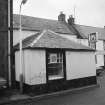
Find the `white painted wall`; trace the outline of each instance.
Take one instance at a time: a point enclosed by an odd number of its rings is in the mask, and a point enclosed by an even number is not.
[[[13,30],[13,45],[15,45],[19,42],[20,36],[19,30]],[[22,33],[22,37],[23,39],[36,33],[38,32],[34,31],[31,31],[23,30]]]
[[[96,51],[97,49],[96,54],[97,62],[96,67],[103,66],[104,66],[104,54],[105,56],[104,51],[104,41],[102,40],[98,40],[96,43]],[[88,39],[78,39],[78,42],[84,45],[89,46],[88,43]],[[98,52],[98,53],[97,54],[97,52]],[[102,54],[102,52],[103,52],[103,53]]]
[[[20,69],[20,65],[19,61],[20,59],[19,58],[20,54],[19,56],[19,51],[16,51],[15,54],[15,70],[16,80],[19,81],[19,77]]]
[[[96,43],[96,50],[98,50],[101,51],[99,50],[103,51],[104,49],[104,41],[102,40],[98,40]]]
[[[96,48],[97,52],[96,50],[97,63],[96,66],[97,68],[101,66],[104,66],[104,54],[105,56],[104,51],[104,41],[102,40],[98,40],[96,43]]]
[[[77,35],[71,35],[65,34],[61,34],[59,35],[70,40],[77,42]]]
[[[68,80],[70,80],[80,78],[92,76],[96,76],[96,70],[95,59],[94,52],[74,52],[66,51],[66,67],[67,73],[66,71],[67,79]]]
[[[88,39],[77,39],[77,35],[71,35],[61,34],[61,36],[68,39],[78,43],[86,46],[89,46],[88,41]]]
[[[97,56],[97,60],[96,67],[98,68],[100,66],[104,66],[104,55],[102,55],[98,54]]]
[[[78,43],[85,45],[85,46],[89,46],[88,41],[88,39],[78,39]]]
[[[104,41],[102,40],[98,40],[96,43],[96,50],[98,50],[101,51],[99,50],[103,51],[104,49]],[[88,41],[88,39],[78,39],[78,41],[79,43],[84,45],[89,46]]]
[[[24,82],[29,85],[43,84],[46,83],[46,65],[45,54],[45,50],[24,50],[24,76],[25,80]],[[16,52],[15,54],[16,60],[16,64],[15,62],[16,66],[16,80],[19,81],[19,52]]]

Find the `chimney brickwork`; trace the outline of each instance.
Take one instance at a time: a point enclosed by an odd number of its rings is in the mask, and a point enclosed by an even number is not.
[[[58,21],[63,22],[65,22],[66,21],[65,17],[66,18],[65,14],[62,12],[60,12],[60,15],[58,17]]]
[[[70,15],[68,20],[68,24],[71,24],[69,25],[75,24],[75,18],[71,15]]]

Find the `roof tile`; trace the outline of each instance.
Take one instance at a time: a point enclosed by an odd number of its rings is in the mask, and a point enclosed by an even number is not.
[[[92,50],[93,51],[93,49],[91,49],[91,48],[77,43],[67,39],[54,32],[50,30],[45,30],[44,34],[43,31],[42,33],[38,33],[27,38],[22,41],[23,42],[22,46],[23,44],[23,48],[29,48],[27,47],[34,48],[54,48],[67,49],[82,50]],[[36,41],[37,42],[32,45],[31,43],[33,43],[37,38],[38,37],[40,36],[41,35],[40,39]],[[17,46],[19,49],[19,44]],[[43,32],[43,35],[40,34],[42,34]]]
[[[56,20],[54,20],[39,18],[33,17],[21,15],[22,19],[22,29],[26,29],[33,30],[41,31],[45,29],[49,29],[55,32],[65,34],[73,34],[71,35],[75,34],[63,23]],[[13,16],[13,24],[14,22],[13,27],[15,28],[19,28],[19,15],[15,14]]]
[[[75,24],[75,28],[79,31],[80,34],[86,36],[84,37],[88,38],[88,36],[91,32],[92,33],[98,32],[98,39],[105,40],[105,29],[103,28],[95,27],[82,25]]]

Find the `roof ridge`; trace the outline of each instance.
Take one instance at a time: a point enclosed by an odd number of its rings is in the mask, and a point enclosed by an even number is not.
[[[23,30],[28,30],[41,31],[45,29],[50,29],[56,32],[64,34],[75,34],[71,31],[73,30],[70,30],[64,22],[61,22],[57,20],[44,18],[36,17],[29,16],[23,15],[22,16],[22,26]],[[13,17],[14,24],[13,27],[14,29],[18,29],[19,23],[19,15],[18,14],[14,14]]]
[[[58,20],[49,18],[38,17],[26,15],[20,15],[23,17],[36,18],[37,19],[46,20],[49,21],[47,20],[59,22]],[[12,14],[15,16],[20,16],[17,14]]]
[[[49,29],[46,31],[48,31],[54,34],[59,35],[59,34]]]
[[[94,26],[87,25],[75,24],[76,25],[88,27],[97,28],[104,29],[104,27]]]
[[[62,38],[72,42],[81,46],[82,46],[92,49],[88,46],[84,46],[86,45],[80,44],[80,43],[67,38],[59,34],[52,31],[53,30],[48,30],[48,31],[61,37]]]
[[[54,32],[51,30],[44,30],[38,34],[39,35],[35,37],[31,42],[30,41],[30,39],[27,40],[27,42],[30,42],[30,43],[26,44],[28,43],[23,43],[24,48],[53,48],[65,49],[69,49],[80,50],[78,49],[83,50],[89,50],[93,51],[93,49],[91,49],[91,48],[84,45],[80,45],[80,44],[70,40],[66,38],[65,38],[59,34]],[[25,45],[30,45],[27,47],[28,46],[25,47]],[[52,36],[49,36],[50,35]]]
[[[29,45],[32,47],[33,47],[36,42],[37,44],[37,42],[44,34],[47,30],[43,30],[41,34]]]

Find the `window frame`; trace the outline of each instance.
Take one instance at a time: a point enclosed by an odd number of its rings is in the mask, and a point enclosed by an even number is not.
[[[65,68],[65,64],[66,66],[65,61],[65,51],[64,50],[60,50],[56,49],[58,50],[55,49],[53,50],[47,50],[46,53],[46,71],[47,81],[58,80],[67,78],[66,77],[66,76],[65,73],[66,75]],[[64,66],[62,68],[63,76],[57,75],[59,76],[55,75],[56,76],[53,75],[51,75],[53,76],[49,75],[49,66],[48,68],[49,64],[60,64],[60,63]],[[48,58],[48,57],[50,53],[54,54],[52,53],[58,54],[58,59],[60,60],[58,60],[60,62],[55,63],[56,62],[51,63],[53,62],[49,63]],[[62,60],[61,59],[61,63],[60,61],[61,58],[59,56],[61,56],[60,54],[62,54]],[[50,79],[50,77],[51,77],[51,78]]]

